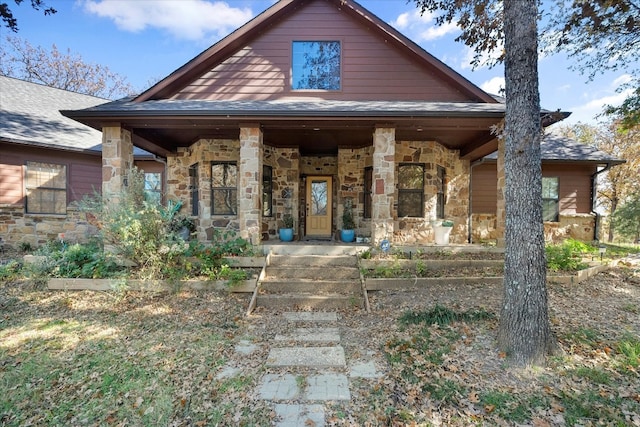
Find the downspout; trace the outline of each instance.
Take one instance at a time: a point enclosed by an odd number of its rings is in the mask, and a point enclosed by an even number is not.
[[[473,168],[486,162],[486,158],[482,158],[470,164],[470,170],[468,183],[469,193],[468,223],[468,234],[467,239],[468,243],[472,244],[472,227],[473,223],[472,218],[472,203],[473,199],[472,182]]]
[[[595,172],[591,176],[591,213],[595,215],[594,236],[593,240],[599,242],[598,236],[599,234],[601,222],[601,216],[596,210],[597,186],[597,176],[611,168],[611,163],[606,163],[604,168]]]

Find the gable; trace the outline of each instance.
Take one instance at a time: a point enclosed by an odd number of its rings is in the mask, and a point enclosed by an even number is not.
[[[486,94],[386,24],[368,13],[355,3],[330,0],[292,1],[289,8],[282,11],[256,23],[250,23],[211,48],[211,55],[206,51],[160,84],[158,92],[152,89],[138,99],[213,100],[269,100],[306,98],[361,101],[377,100],[386,101],[465,102],[494,102]],[[339,41],[341,49],[340,91],[291,90],[291,68],[292,46],[293,41]],[[202,68],[205,61],[210,67]]]

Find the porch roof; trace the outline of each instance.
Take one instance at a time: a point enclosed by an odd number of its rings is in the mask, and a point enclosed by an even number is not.
[[[460,150],[461,157],[476,160],[494,151],[498,147],[490,128],[504,118],[505,108],[504,103],[480,103],[397,101],[346,101],[296,98],[280,100],[231,101],[223,100],[151,100],[140,102],[124,99],[80,110],[64,110],[62,114],[97,129],[110,124],[118,124],[132,131],[135,145],[160,156],[165,156],[179,147],[188,146],[200,138],[238,139],[240,126],[252,123],[261,125],[265,144],[281,147],[300,147],[302,154],[318,155],[335,153],[339,147],[362,147],[372,144],[372,132],[376,126],[396,127],[396,140],[436,140],[448,148]]]

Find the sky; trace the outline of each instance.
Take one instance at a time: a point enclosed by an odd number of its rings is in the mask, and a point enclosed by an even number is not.
[[[85,62],[105,65],[112,71],[124,76],[136,90],[142,91],[169,74],[272,5],[274,0],[229,0],[225,2],[213,0],[46,0],[46,4],[57,9],[58,13],[48,16],[33,10],[26,1],[19,7],[10,2],[19,27],[18,37],[25,39],[34,46],[41,46],[48,49],[54,44],[61,51],[80,55]],[[402,0],[359,0],[360,4],[408,37],[441,61],[487,92],[496,94],[504,84],[503,67],[473,69],[470,63],[473,56],[472,51],[462,43],[454,40],[461,31],[454,25],[437,26],[432,15],[420,15],[413,2]],[[571,116],[563,121],[564,126],[580,122],[594,124],[604,119],[597,117],[606,105],[620,105],[626,94],[615,92],[620,83],[628,80],[628,76],[622,71],[597,75],[592,82],[571,67],[576,64],[563,54],[541,55],[539,60],[541,108],[573,112]],[[2,39],[11,32],[3,26],[0,30]]]

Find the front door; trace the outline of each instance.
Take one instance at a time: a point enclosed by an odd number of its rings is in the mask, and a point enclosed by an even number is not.
[[[327,237],[331,235],[332,227],[332,207],[331,203],[332,187],[332,178],[328,176],[308,176],[306,180],[306,236]]]

